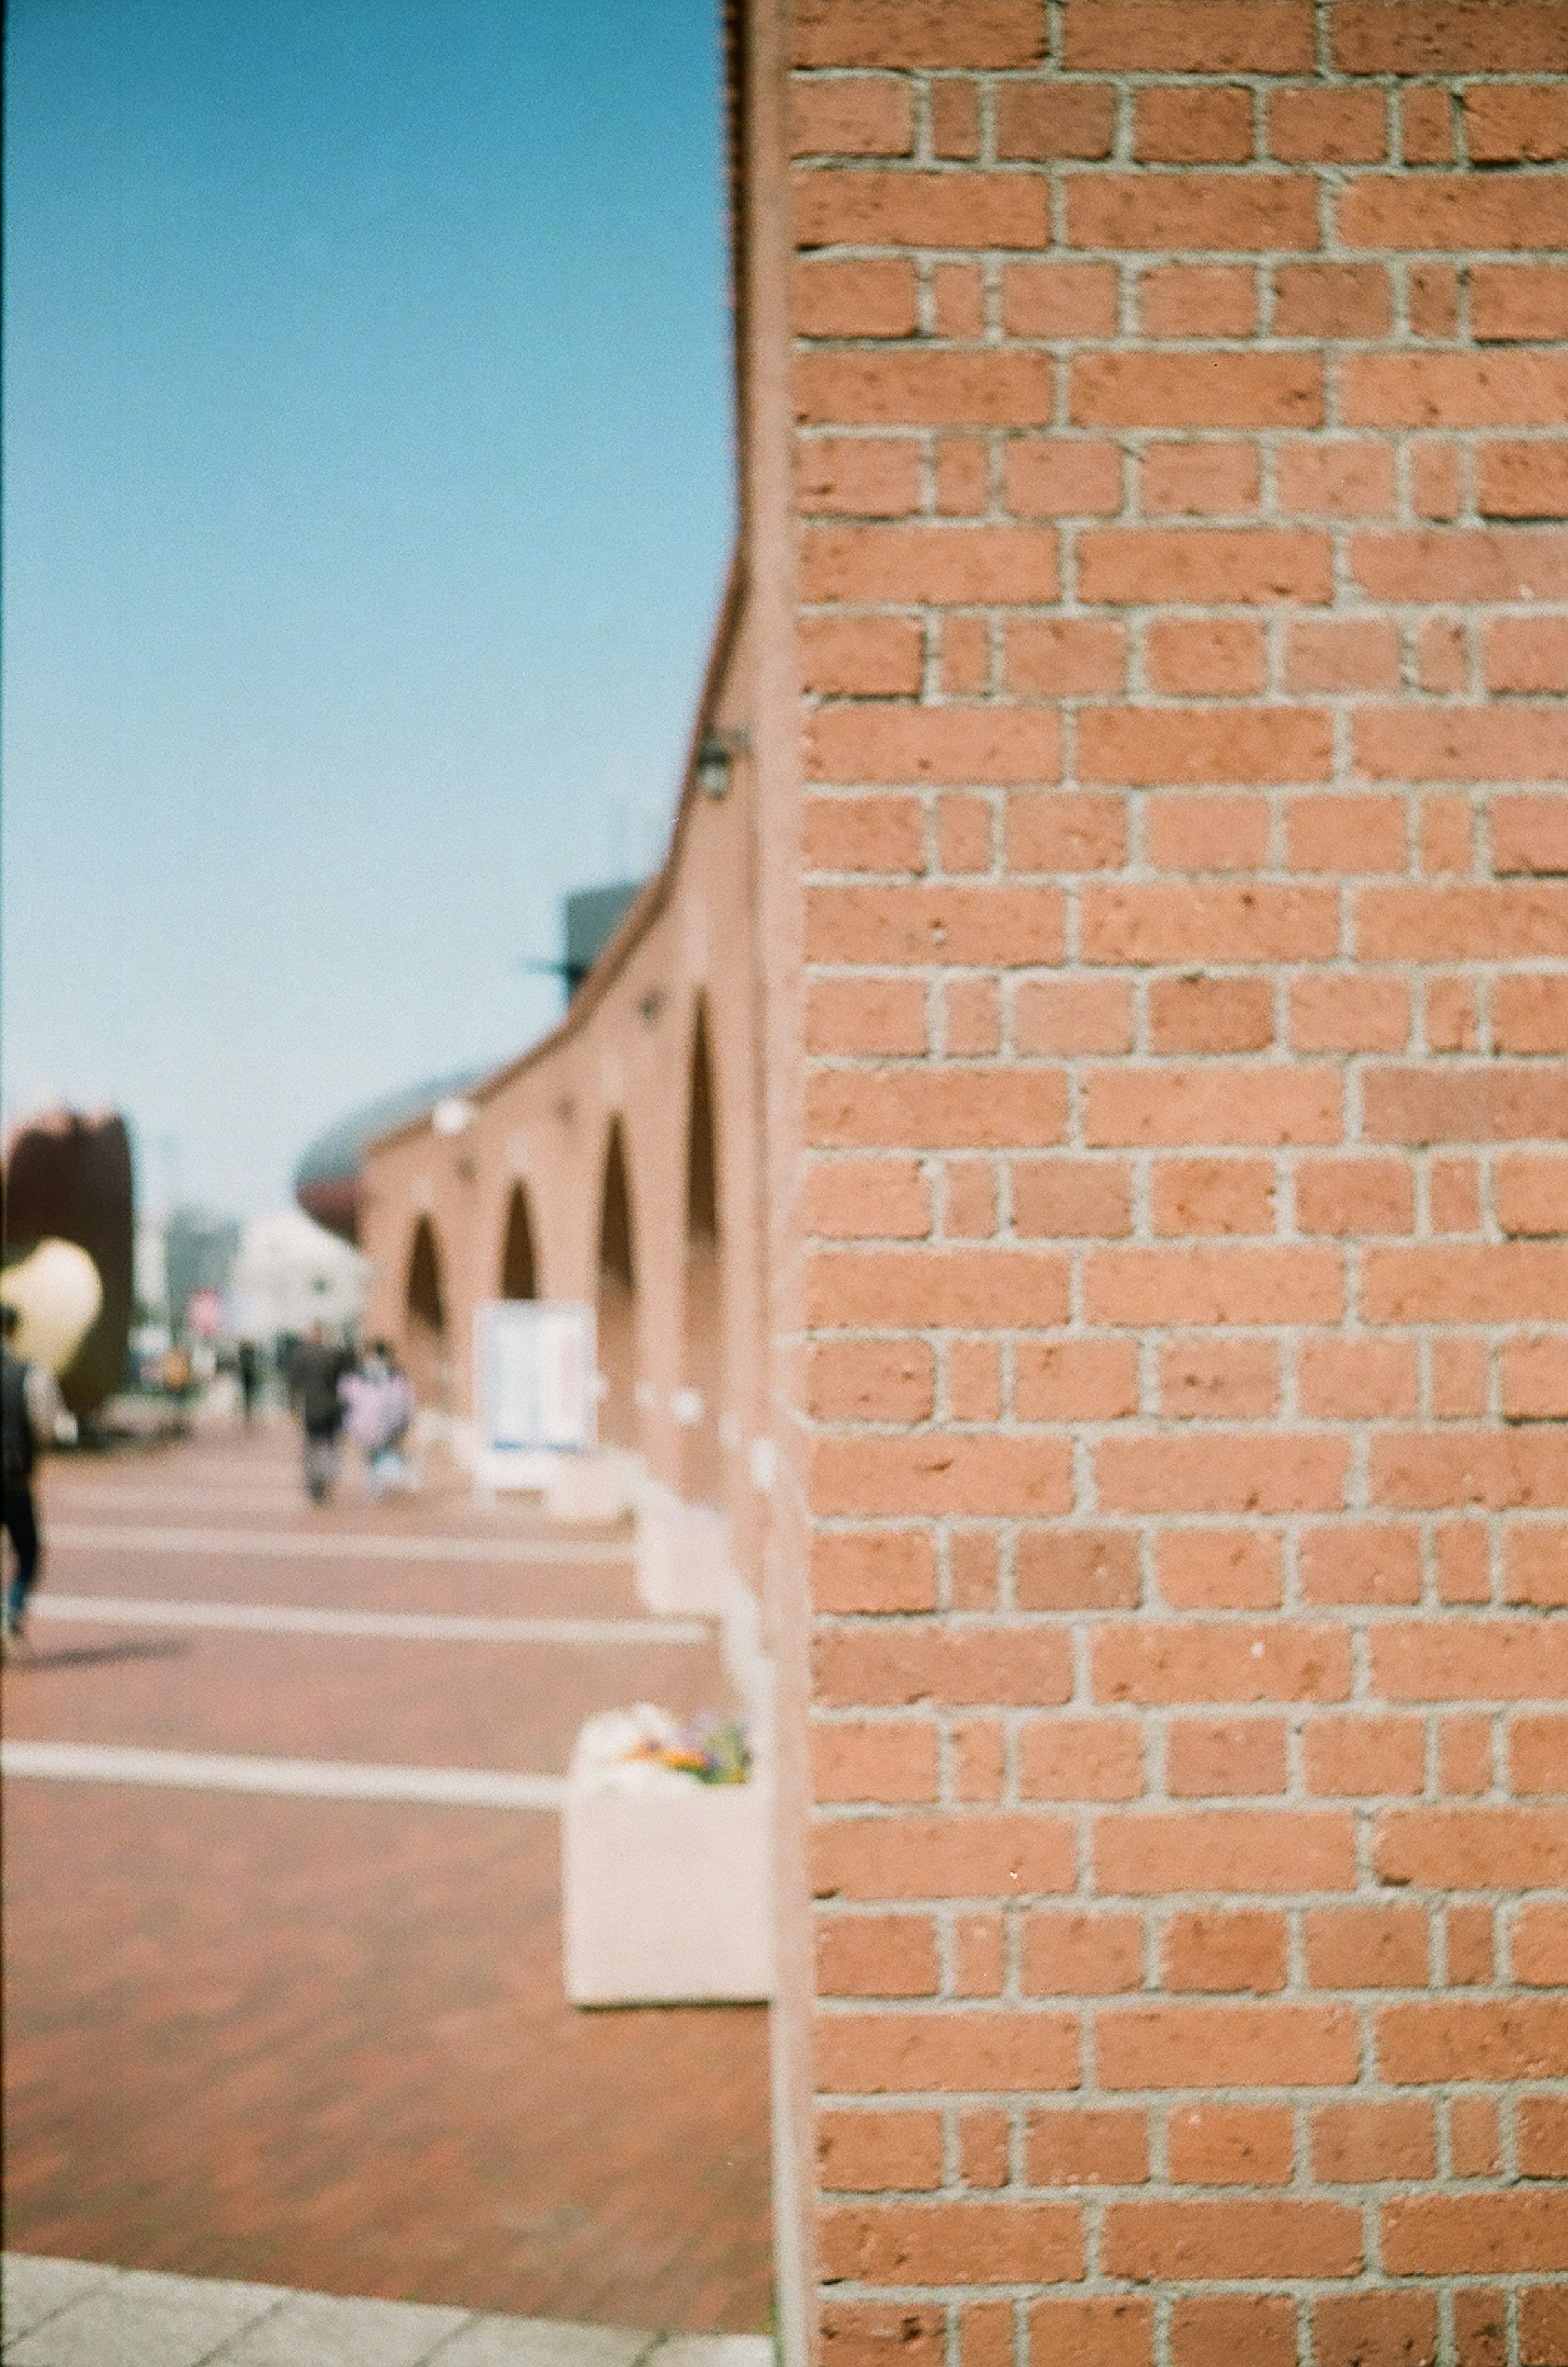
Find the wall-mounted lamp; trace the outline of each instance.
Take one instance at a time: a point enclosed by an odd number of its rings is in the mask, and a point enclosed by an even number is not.
[[[698,748],[695,763],[695,782],[702,794],[716,802],[728,794],[735,758],[749,752],[749,736],[743,729],[722,730],[714,729],[705,733]]]

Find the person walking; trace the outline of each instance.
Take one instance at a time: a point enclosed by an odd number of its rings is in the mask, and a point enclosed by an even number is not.
[[[254,1421],[259,1393],[261,1378],[261,1360],[257,1343],[247,1338],[242,1338],[236,1345],[236,1369],[241,1397],[243,1421],[248,1425]]]
[[[352,1359],[343,1348],[332,1342],[323,1325],[316,1322],[294,1352],[289,1376],[303,1433],[305,1487],[312,1503],[326,1502],[335,1478],[338,1440],[345,1411],[339,1386],[352,1368]]]
[[[413,1414],[412,1393],[386,1341],[377,1340],[367,1353],[356,1369],[344,1376],[339,1387],[345,1406],[348,1434],[365,1452],[368,1492],[377,1500],[389,1488],[407,1488],[411,1481],[400,1450]]]
[[[44,1365],[24,1361],[13,1352],[12,1342],[21,1321],[18,1308],[7,1302],[0,1308],[0,1444],[3,1448],[3,1526],[12,1544],[16,1565],[6,1589],[0,1625],[0,1639],[6,1653],[24,1642],[28,1603],[38,1580],[41,1546],[31,1476],[39,1446],[70,1443],[75,1436],[75,1421],[63,1406],[53,1374]]]

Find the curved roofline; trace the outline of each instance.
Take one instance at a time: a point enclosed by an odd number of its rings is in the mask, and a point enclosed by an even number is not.
[[[731,562],[688,745],[680,796],[666,852],[660,867],[639,891],[587,975],[558,1025],[518,1057],[485,1075],[467,1090],[466,1099],[482,1104],[581,1032],[626,968],[637,947],[667,908],[673,888],[695,798],[697,760],[721,692],[737,636],[746,587],[742,549],[738,542]],[[413,1137],[429,1127],[429,1110],[365,1140],[362,1156]]]

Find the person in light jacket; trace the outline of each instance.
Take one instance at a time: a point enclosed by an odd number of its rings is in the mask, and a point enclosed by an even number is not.
[[[12,1544],[16,1565],[6,1589],[0,1625],[0,1639],[7,1655],[25,1640],[27,1608],[39,1578],[41,1543],[31,1481],[39,1448],[74,1441],[76,1423],[64,1407],[53,1374],[44,1365],[25,1361],[13,1353],[12,1342],[20,1322],[19,1309],[7,1302],[0,1307],[0,1444],[3,1447],[3,1526]]]

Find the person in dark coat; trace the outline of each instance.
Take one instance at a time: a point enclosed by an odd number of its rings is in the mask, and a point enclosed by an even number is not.
[[[303,1435],[305,1487],[312,1503],[325,1503],[335,1478],[339,1436],[345,1413],[339,1385],[353,1367],[353,1360],[345,1350],[331,1342],[323,1326],[316,1323],[294,1350],[289,1373],[291,1393],[300,1419]]]
[[[52,1374],[43,1365],[27,1363],[13,1353],[12,1342],[20,1319],[18,1308],[8,1303],[0,1306],[0,1445],[3,1449],[3,1526],[12,1544],[16,1565],[6,1589],[0,1629],[6,1652],[24,1641],[27,1606],[37,1581],[40,1557],[40,1539],[31,1478],[39,1446],[65,1442],[74,1435],[75,1424],[66,1412]]]

